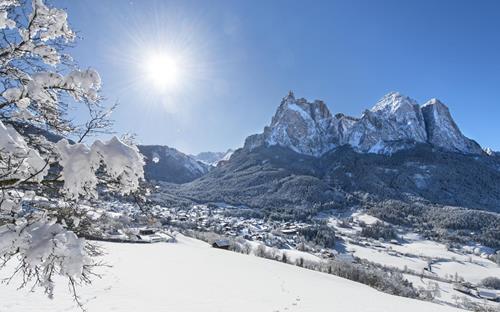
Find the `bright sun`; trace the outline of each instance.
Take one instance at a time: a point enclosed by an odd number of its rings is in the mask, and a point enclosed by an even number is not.
[[[155,87],[161,91],[170,90],[176,87],[179,81],[180,76],[179,65],[176,59],[165,53],[158,53],[149,56],[146,61],[145,68],[146,74],[148,78]]]

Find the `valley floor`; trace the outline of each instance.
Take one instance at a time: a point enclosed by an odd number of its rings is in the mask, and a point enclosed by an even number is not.
[[[213,311],[268,312],[301,311],[319,312],[324,311],[361,312],[422,311],[431,312],[460,311],[448,306],[394,296],[377,291],[367,286],[334,276],[260,258],[212,248],[205,243],[178,235],[179,243],[136,244],[102,243],[107,253],[104,260],[114,267],[102,269],[104,274],[102,279],[95,280],[91,286],[80,288],[79,292],[88,312],[127,311],[176,311],[180,312]],[[65,282],[57,284],[54,300],[47,299],[40,289],[31,294],[27,289],[16,290],[16,280],[11,285],[0,285],[0,312],[41,312],[80,311],[71,300]]]

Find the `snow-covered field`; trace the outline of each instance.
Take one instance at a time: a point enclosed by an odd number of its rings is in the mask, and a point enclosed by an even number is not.
[[[329,224],[334,227],[339,236],[353,238],[359,243],[354,243],[348,238],[344,244],[344,248],[355,256],[375,263],[401,270],[409,269],[419,273],[431,262],[432,272],[435,276],[447,279],[452,279],[457,276],[477,285],[485,277],[500,276],[500,267],[493,262],[479,255],[448,249],[445,244],[425,239],[416,233],[410,232],[405,232],[399,235],[404,239],[402,243],[395,244],[388,242],[383,242],[361,237],[359,221],[370,224],[382,221],[363,212],[356,212],[351,215],[354,221],[354,225],[348,228],[340,226],[338,218],[332,217],[328,219]]]
[[[476,255],[470,254],[462,254],[447,250],[445,245],[441,243],[427,240],[418,240],[400,245],[396,245],[384,243],[379,245],[386,249],[347,244],[347,250],[352,252],[357,257],[387,266],[394,267],[403,270],[405,267],[420,273],[427,265],[426,257],[434,259],[432,270],[437,276],[445,278],[451,278],[456,275],[469,282],[478,283],[484,278],[492,276],[500,276],[500,267],[491,261]],[[387,250],[397,252],[397,254],[390,254]]]
[[[453,289],[453,282],[456,278],[477,285],[486,277],[500,277],[500,267],[495,263],[476,254],[465,253],[459,250],[450,250],[442,243],[424,239],[415,233],[405,233],[401,236],[405,239],[402,244],[397,244],[382,242],[364,238],[360,238],[358,244],[349,239],[343,243],[345,249],[356,257],[384,266],[398,269],[404,272],[413,271],[414,275],[404,274],[405,278],[418,288],[428,289],[433,285],[439,285],[439,291],[435,296],[434,301],[450,304],[456,304],[457,299],[469,300],[482,306],[500,309],[500,304],[465,294]],[[360,229],[358,225],[351,228],[339,227],[337,220],[333,219],[329,221],[341,234],[349,237],[359,238]],[[373,224],[377,220],[370,220],[366,214],[354,214],[354,219]],[[423,270],[429,268],[430,263],[431,272]],[[420,274],[426,274],[423,279]]]
[[[215,249],[202,242],[181,236],[177,244],[160,243],[156,244],[129,244],[103,243],[108,253],[104,260],[114,267],[103,269],[105,274],[102,279],[96,280],[91,286],[80,288],[81,298],[89,312],[122,311],[184,311],[188,312],[201,311],[250,311],[254,312],[297,311],[344,311],[362,312],[419,311],[460,311],[451,307],[385,294],[364,285],[330,275],[303,269],[298,267],[256,257]],[[0,312],[39,312],[78,311],[71,299],[64,284],[58,284],[55,299],[51,300],[46,298],[41,291],[31,293],[27,290],[16,291],[16,282],[10,285],[0,287]]]

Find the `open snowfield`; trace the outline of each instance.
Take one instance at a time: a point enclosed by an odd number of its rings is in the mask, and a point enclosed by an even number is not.
[[[378,249],[351,244],[346,244],[348,251],[353,253],[353,255],[359,258],[368,260],[372,262],[391,267],[394,267],[402,270],[406,267],[415,271],[420,272],[427,266],[427,262],[424,260],[417,257],[408,257],[388,254],[385,250]]]
[[[181,236],[177,244],[160,243],[156,244],[127,244],[103,243],[108,253],[105,260],[114,267],[103,269],[105,275],[91,286],[80,288],[80,294],[89,312],[122,311],[184,311],[189,312],[204,311],[250,311],[254,312],[275,311],[308,311],[312,312],[329,311],[381,312],[420,311],[433,312],[460,311],[451,307],[389,295],[375,290],[367,286],[337,277],[304,269],[298,267],[256,257],[215,249],[202,242]],[[15,284],[0,287],[0,312],[39,312],[78,311],[68,294],[64,284],[58,284],[55,300],[47,299],[40,290],[30,294],[27,290],[16,291]]]

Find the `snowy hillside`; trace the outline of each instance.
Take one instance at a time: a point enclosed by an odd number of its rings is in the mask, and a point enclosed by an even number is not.
[[[425,311],[430,312],[461,311],[450,307],[381,293],[367,286],[337,277],[304,269],[298,267],[264,259],[212,248],[205,243],[180,236],[178,244],[122,244],[104,243],[108,254],[104,260],[114,267],[104,270],[105,274],[102,279],[97,279],[92,286],[80,288],[81,299],[89,312],[125,311],[181,311],[185,312],[208,311],[232,312],[236,310],[241,312],[272,311],[302,311],[319,312],[323,311],[364,312],[370,311],[399,312]],[[69,296],[64,283],[58,284],[54,300],[47,299],[40,291],[28,294],[27,290],[16,291],[16,287],[20,281],[16,280],[11,285],[0,289],[0,312],[40,312],[79,311]]]

